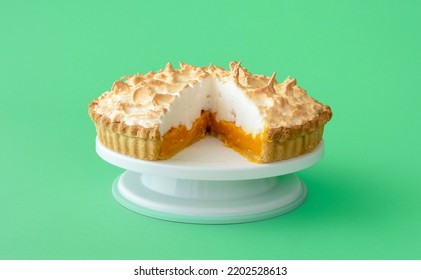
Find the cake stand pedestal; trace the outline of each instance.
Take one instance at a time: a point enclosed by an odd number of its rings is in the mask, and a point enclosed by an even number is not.
[[[308,193],[304,182],[292,173],[307,168],[320,160],[323,154],[323,142],[312,152],[295,158],[273,163],[259,164],[251,163],[231,149],[225,147],[221,141],[212,137],[207,137],[185,149],[169,160],[161,161],[145,161],[126,156],[109,150],[96,138],[96,151],[101,158],[110,163],[127,170],[114,180],[112,190],[115,198],[120,204],[133,211],[148,216],[160,219],[180,222],[208,224],[220,224],[250,222],[277,216],[293,210],[303,203]]]

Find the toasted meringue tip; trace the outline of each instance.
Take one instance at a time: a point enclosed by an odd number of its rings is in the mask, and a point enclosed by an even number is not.
[[[171,62],[169,62],[166,64],[166,68],[165,66],[164,72],[173,72],[174,70],[173,66],[172,66]]]
[[[132,101],[135,102],[139,102],[145,100],[149,98],[153,98],[153,93],[150,87],[145,85],[138,88],[133,92],[132,97]]]
[[[112,86],[112,90],[116,89],[117,88],[118,88],[122,81],[123,80],[118,80],[114,82]]]
[[[229,65],[230,71],[233,71],[240,66],[242,61],[241,60],[238,62],[234,60],[230,62]]]
[[[287,77],[284,81],[283,83],[289,83],[287,84],[292,83],[296,84],[296,79],[295,78],[291,78],[291,76],[287,76]]]
[[[179,60],[179,65],[181,69],[184,69],[187,65],[187,64],[180,61]]]
[[[276,91],[274,85],[276,74],[276,72],[274,72],[270,78],[267,84],[263,87],[259,89],[256,89],[255,92],[259,92],[266,91],[274,93],[276,93]]]
[[[129,86],[123,81],[122,80],[118,80],[114,82],[112,86],[111,91],[117,93],[127,90],[129,90]]]
[[[274,72],[270,78],[268,82],[268,86],[272,84],[272,87],[273,85],[276,80],[276,72]]]
[[[296,85],[296,80],[294,77],[292,80],[290,76],[288,76],[286,80],[283,82],[286,83],[287,87],[291,87]]]
[[[232,73],[237,76],[238,76],[239,71],[241,66],[241,61],[239,62],[237,62],[234,66],[232,70]]]

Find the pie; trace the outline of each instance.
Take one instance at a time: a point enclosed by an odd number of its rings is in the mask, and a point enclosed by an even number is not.
[[[269,76],[251,74],[236,61],[229,63],[229,71],[218,66],[201,67],[180,63],[180,69],[175,70],[169,62],[162,71],[126,76],[114,83],[111,89],[89,103],[89,115],[94,122],[99,140],[103,145],[116,152],[143,160],[164,160],[170,158],[207,134],[213,135],[223,141],[225,145],[235,150],[252,162],[263,163],[284,160],[310,152],[318,145],[321,140],[325,124],[331,119],[332,113],[330,107],[322,104],[307,95],[305,90],[296,85],[296,80],[288,77],[282,82],[277,82],[275,75]]]

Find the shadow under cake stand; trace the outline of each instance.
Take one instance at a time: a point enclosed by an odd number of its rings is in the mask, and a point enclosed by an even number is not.
[[[114,165],[127,170],[115,179],[112,188],[113,196],[120,204],[133,211],[148,216],[165,220],[190,223],[214,224],[238,223],[255,221],[274,217],[290,211],[300,206],[305,200],[307,193],[306,185],[294,172],[305,169],[319,161],[323,154],[323,141],[310,153],[287,160],[271,163],[260,164],[252,163],[231,149],[225,147],[221,141],[212,137],[205,137],[179,153],[169,160],[159,161],[144,161],[111,151],[96,138],[96,151],[101,158]]]

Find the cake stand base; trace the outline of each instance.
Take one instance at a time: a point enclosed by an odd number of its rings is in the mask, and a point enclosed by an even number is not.
[[[144,215],[160,219],[187,223],[220,224],[250,222],[269,218],[283,214],[296,208],[304,202],[307,192],[305,184],[293,173],[311,166],[318,162],[323,154],[323,140],[312,152],[293,158],[277,162],[261,164],[252,163],[231,149],[225,147],[221,141],[212,137],[206,137],[182,151],[169,160],[157,161],[145,161],[126,156],[110,150],[97,139],[96,148],[98,155],[106,161],[114,165],[127,170],[114,181],[112,190],[115,198],[119,203],[131,210]]]
[[[274,217],[295,209],[303,203],[307,194],[306,186],[297,176],[290,174],[282,176],[250,180],[222,181],[189,180],[143,174],[130,171],[126,171],[113,182],[113,195],[120,204],[137,213],[159,219],[179,222],[209,224],[221,224],[250,222]]]

